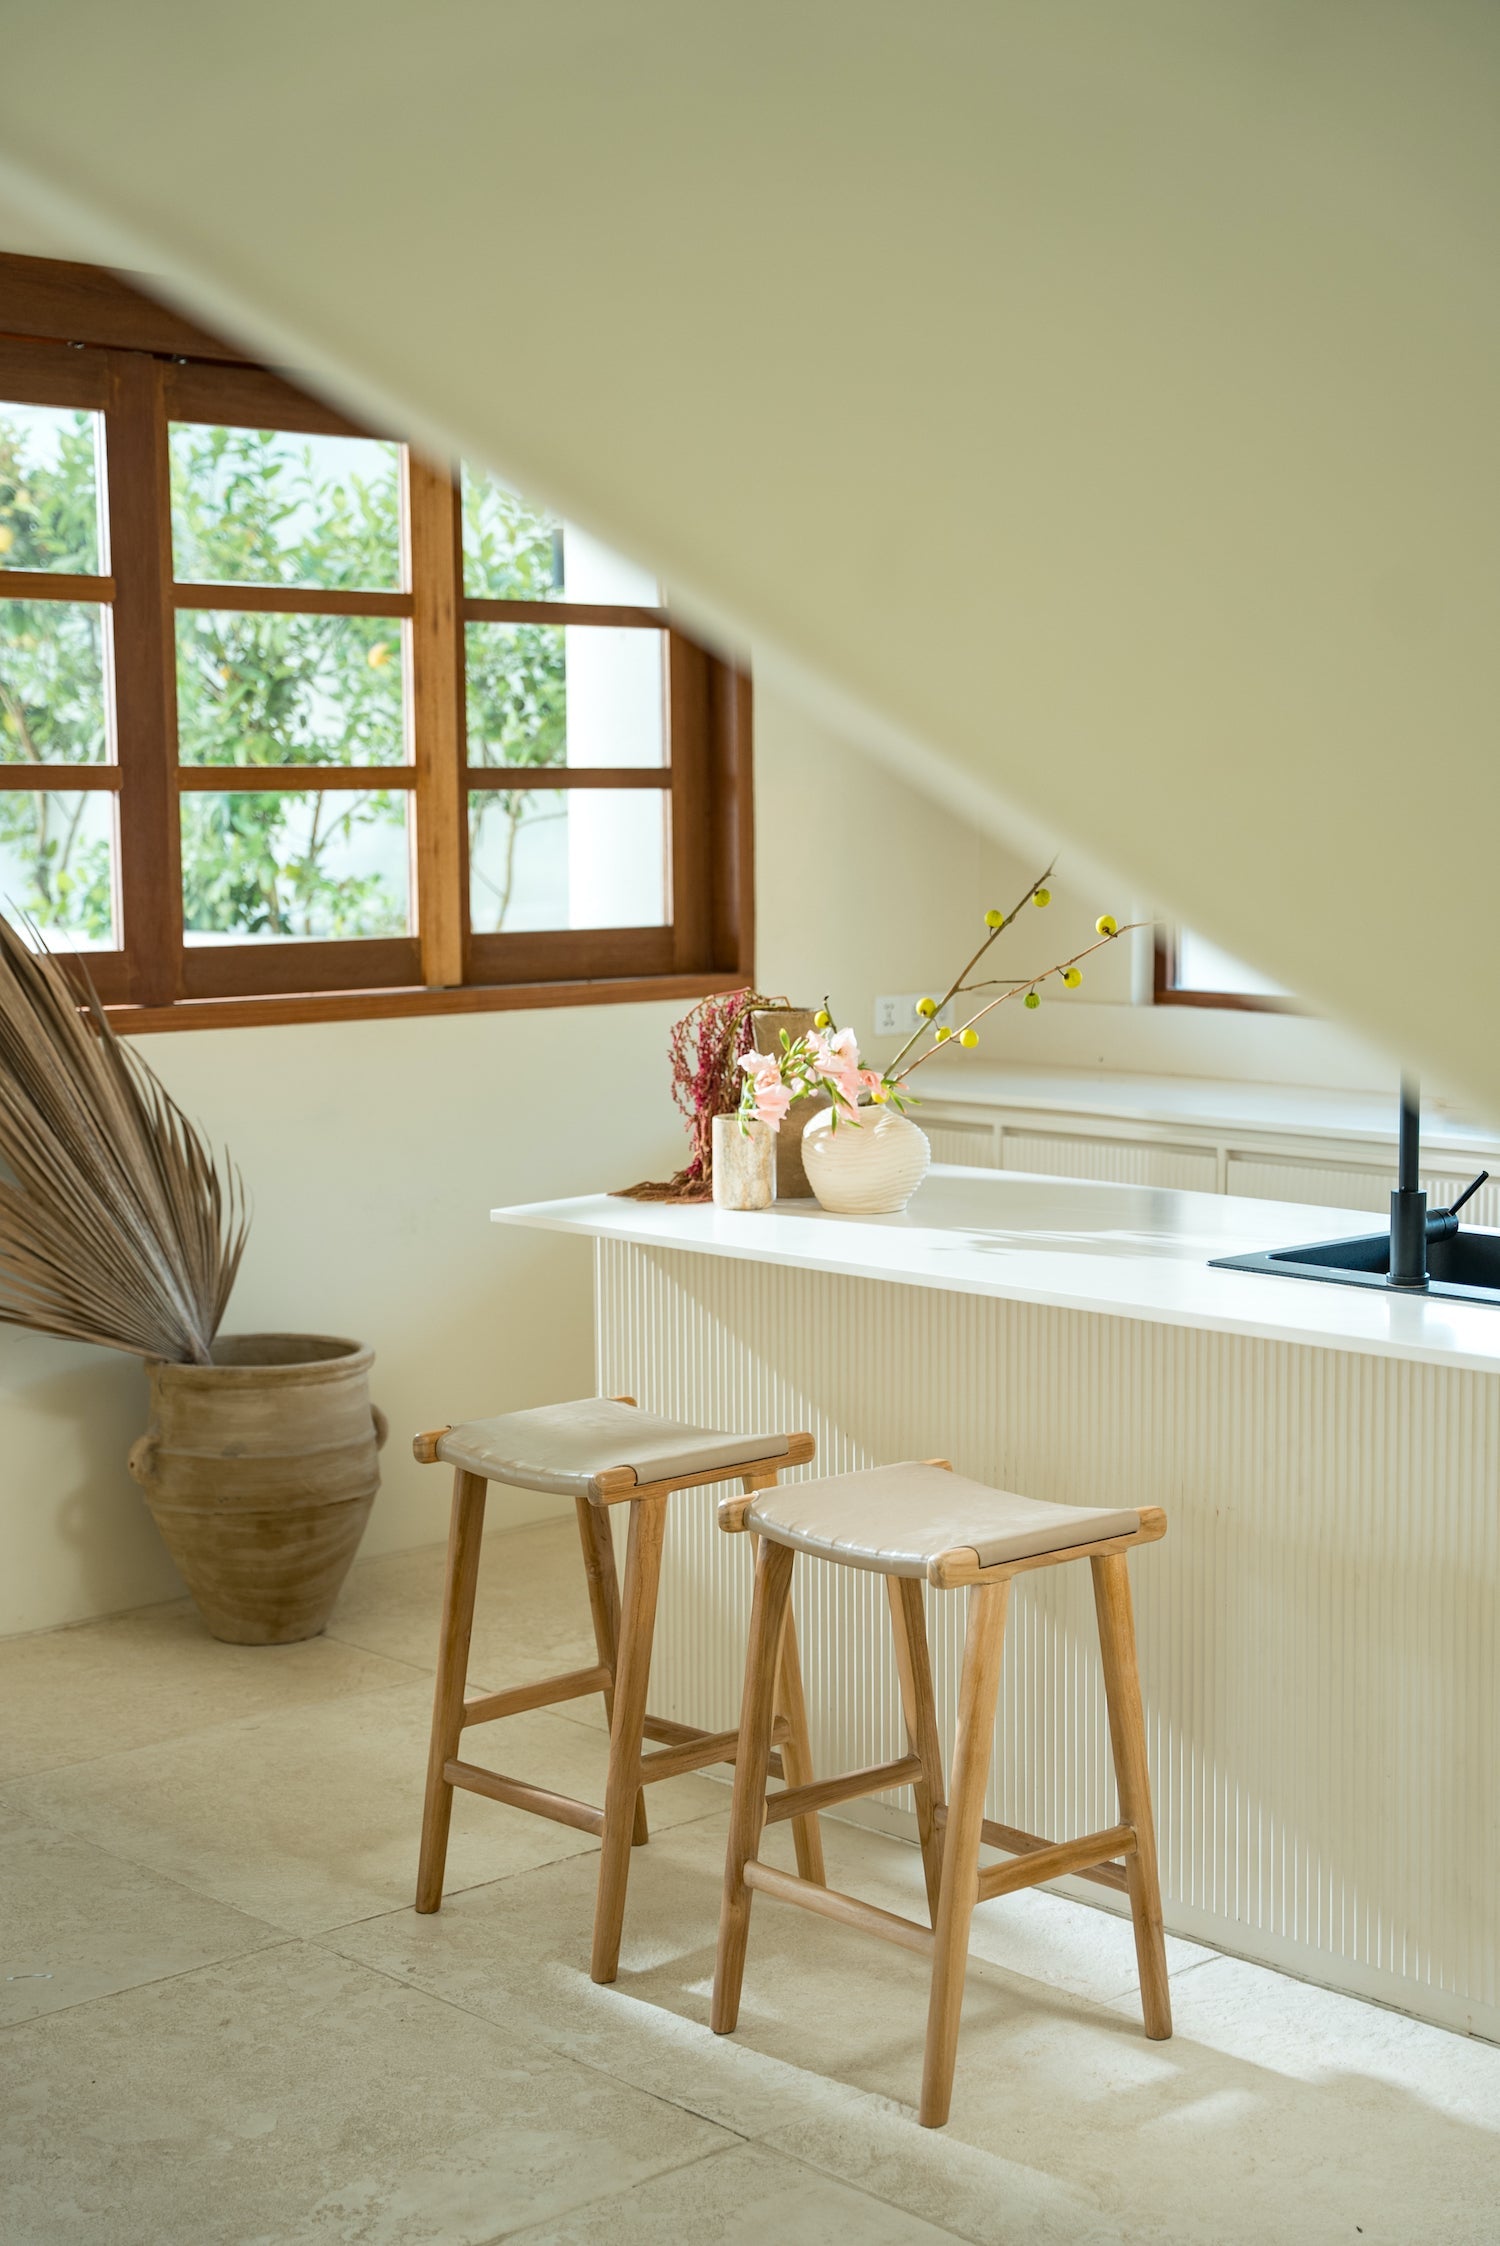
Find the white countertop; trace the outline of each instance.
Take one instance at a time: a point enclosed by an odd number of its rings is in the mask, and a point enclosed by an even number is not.
[[[1481,1371],[1500,1372],[1500,1306],[1397,1298],[1372,1290],[1207,1267],[1211,1258],[1371,1232],[1379,1222],[1366,1213],[1221,1196],[935,1165],[905,1213],[880,1218],[829,1215],[813,1202],[782,1203],[763,1213],[725,1212],[708,1205],[668,1205],[598,1195],[494,1210],[496,1222],[945,1290],[972,1293]]]
[[[1039,1069],[946,1059],[923,1066],[912,1087],[925,1101],[1086,1116],[1199,1131],[1321,1137],[1368,1144],[1375,1156],[1396,1145],[1397,1097],[1394,1081],[1388,1093],[1074,1068]],[[1484,1157],[1500,1153],[1500,1132],[1430,1101],[1424,1107],[1422,1133],[1424,1154],[1451,1154],[1480,1167]]]

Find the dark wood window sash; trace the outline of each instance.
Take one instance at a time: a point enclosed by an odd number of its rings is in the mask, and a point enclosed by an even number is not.
[[[1175,928],[1159,925],[1155,933],[1153,972],[1153,1004],[1158,1005],[1194,1007],[1230,1011],[1281,1014],[1299,1014],[1305,1011],[1295,1000],[1268,995],[1232,992],[1216,992],[1179,987],[1177,983],[1177,941]]]
[[[462,583],[460,494],[452,474],[407,453],[402,593],[173,583],[166,426],[175,418],[361,437],[372,432],[173,314],[121,276],[93,268],[0,255],[0,398],[84,407],[105,413],[106,484],[101,499],[108,550],[97,578],[0,571],[0,597],[96,599],[108,607],[113,648],[115,767],[0,767],[0,786],[98,790],[119,796],[119,904],[126,949],[80,954],[117,1027],[134,1032],[690,998],[750,980],[754,948],[750,682],[676,629],[663,608],[466,599]],[[182,608],[388,615],[406,635],[408,762],[396,767],[179,767],[176,761],[175,615]],[[198,946],[183,943],[178,796],[185,790],[342,789],[367,784],[409,793],[415,937]],[[466,620],[598,624],[664,633],[670,761],[660,769],[467,769],[462,630]],[[470,934],[467,909],[467,790],[480,786],[654,789],[662,794],[670,841],[671,923],[667,928]]]

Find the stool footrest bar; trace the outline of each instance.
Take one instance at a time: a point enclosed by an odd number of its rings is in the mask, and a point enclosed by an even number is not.
[[[781,1871],[754,1858],[743,1866],[746,1886],[924,1955],[930,1955],[934,1939],[931,1929],[898,1914],[891,1913],[847,1895]]]
[[[922,1764],[915,1755],[886,1765],[870,1767],[837,1777],[798,1786],[766,1798],[765,1817],[768,1823],[808,1814],[843,1801],[912,1784],[922,1776]]]
[[[449,1784],[599,1836],[603,1833],[604,1813],[600,1808],[456,1759],[444,1764],[443,1778]]]
[[[643,1738],[666,1745],[683,1744],[713,1736],[702,1729],[676,1720],[653,1716],[648,1713],[643,1724]],[[769,1766],[771,1774],[779,1778],[784,1776],[779,1752],[773,1750]],[[779,1726],[774,1736],[778,1739],[786,1735]]]
[[[1013,1856],[1028,1856],[1057,1845],[1043,1838],[986,1818],[981,1825],[982,1845],[1000,1849]],[[1128,1876],[1124,1865],[1111,1862],[1075,1867],[1073,1875],[1122,1893],[1128,1893]],[[938,1805],[934,1813],[934,1823],[940,1828],[947,1824],[947,1805]]]
[[[691,1772],[716,1763],[734,1763],[739,1747],[738,1728],[720,1733],[697,1732],[679,1744],[662,1748],[641,1758],[641,1783],[648,1783]],[[789,1736],[789,1726],[784,1718],[779,1719],[773,1736],[782,1741]]]
[[[466,1727],[607,1690],[613,1685],[613,1674],[609,1666],[599,1665],[588,1669],[562,1674],[466,1701],[461,1722]]]
[[[1071,1873],[1082,1873],[1124,1853],[1131,1854],[1136,1848],[1135,1828],[1125,1825],[1063,1843],[1049,1844],[1012,1858],[1008,1863],[980,1868],[977,1877],[977,1898],[982,1901]]]

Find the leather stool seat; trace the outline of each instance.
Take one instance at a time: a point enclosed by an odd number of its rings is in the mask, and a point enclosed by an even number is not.
[[[597,1476],[622,1469],[632,1470],[640,1484],[696,1477],[720,1469],[727,1475],[761,1464],[775,1468],[786,1461],[789,1437],[784,1433],[730,1433],[687,1424],[603,1396],[534,1408],[465,1423],[447,1429],[435,1443],[435,1458],[486,1480],[556,1494],[603,1500]]]
[[[889,1576],[940,1580],[936,1562],[963,1554],[974,1565],[987,1568],[1140,1532],[1140,1511],[1054,1504],[999,1490],[928,1463],[909,1462],[771,1488],[758,1492],[743,1513],[743,1527],[812,1555]]]

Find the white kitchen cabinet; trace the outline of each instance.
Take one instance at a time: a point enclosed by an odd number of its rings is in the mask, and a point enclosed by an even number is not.
[[[1268,1159],[1259,1155],[1230,1151],[1227,1161],[1227,1190],[1231,1195],[1368,1210],[1384,1219],[1389,1215],[1389,1197],[1395,1181],[1392,1168],[1301,1159]],[[1424,1171],[1420,1180],[1430,1210],[1446,1206],[1469,1181],[1455,1172]],[[1466,1205],[1465,1214],[1472,1223],[1490,1225],[1500,1223],[1500,1187],[1488,1184]]]
[[[930,1141],[934,1162],[994,1169],[1001,1167],[998,1126],[994,1123],[931,1117],[921,1110],[915,1110],[912,1119],[918,1122]]]
[[[1219,1159],[1215,1149],[1129,1138],[1019,1130],[1002,1129],[1000,1167],[1009,1170],[1184,1190],[1217,1191]]]
[[[1322,1094],[1298,1088],[1085,1074],[1042,1076],[1016,1071],[953,1070],[951,1089],[934,1085],[914,1115],[932,1140],[935,1161],[1064,1177],[1200,1191],[1364,1211],[1385,1219],[1395,1175],[1394,1106],[1371,1095]],[[1470,1222],[1500,1228],[1500,1140],[1436,1107],[1425,1119],[1423,1184],[1433,1208],[1447,1204],[1482,1166],[1497,1174],[1465,1207]]]

